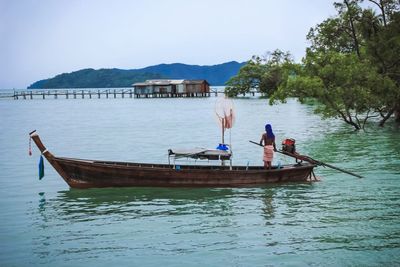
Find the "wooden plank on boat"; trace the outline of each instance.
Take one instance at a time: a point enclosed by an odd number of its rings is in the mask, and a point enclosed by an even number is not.
[[[189,158],[198,159],[219,160],[229,160],[231,157],[231,153],[228,151],[226,151],[215,149],[193,148],[195,149],[177,149],[179,150],[174,149],[174,150],[170,149],[168,154],[171,155],[175,156],[175,158]]]

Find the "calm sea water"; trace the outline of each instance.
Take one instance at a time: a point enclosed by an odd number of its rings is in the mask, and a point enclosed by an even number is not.
[[[356,133],[339,121],[321,119],[312,113],[312,107],[301,105],[293,100],[286,104],[270,107],[264,99],[238,99],[234,101],[237,114],[236,124],[230,135],[234,153],[234,164],[262,165],[262,151],[247,140],[258,141],[267,121],[273,125],[278,142],[287,137],[295,138],[300,152],[325,162],[357,172],[366,178],[360,179],[329,169],[319,167],[316,172],[323,180],[317,183],[277,185],[253,188],[208,188],[202,189],[140,188],[75,190],[70,188],[45,161],[45,178],[39,182],[37,175],[38,150],[33,146],[33,157],[28,157],[28,133],[36,128],[47,148],[54,154],[60,156],[124,161],[167,162],[167,149],[172,148],[215,147],[221,139],[213,114],[216,97],[197,99],[93,99],[0,100],[0,194],[0,266],[154,266],[400,266],[400,129],[390,122],[385,128],[371,126],[369,131]],[[293,162],[278,155],[273,164]]]

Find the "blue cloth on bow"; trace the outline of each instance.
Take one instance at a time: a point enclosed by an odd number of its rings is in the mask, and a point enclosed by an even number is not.
[[[43,157],[41,154],[39,161],[38,168],[39,166],[39,180],[41,180],[44,176],[44,164]]]

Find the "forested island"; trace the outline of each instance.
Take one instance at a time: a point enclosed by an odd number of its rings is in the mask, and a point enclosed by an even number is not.
[[[232,97],[255,89],[267,95],[271,104],[284,101],[289,97],[296,97],[303,101],[313,101],[316,107],[315,111],[325,117],[331,117],[340,118],[356,130],[364,129],[370,119],[374,118],[378,120],[381,127],[392,117],[400,123],[400,2],[396,0],[345,0],[334,4],[337,11],[336,15],[327,19],[309,30],[307,37],[310,44],[307,48],[305,56],[300,63],[294,62],[290,53],[278,49],[263,56],[255,56],[244,66],[240,69],[239,73],[227,82],[226,93]]]
[[[150,79],[205,79],[213,86],[223,85],[233,76],[237,74],[239,70],[245,63],[239,63],[235,61],[225,63],[216,65],[206,66],[190,65],[178,63],[172,64],[162,64],[139,69],[124,70],[122,69],[85,69],[69,73],[64,73],[51,78],[38,81],[29,86],[28,89],[39,89],[78,88],[93,88],[130,87],[133,83],[140,82]]]

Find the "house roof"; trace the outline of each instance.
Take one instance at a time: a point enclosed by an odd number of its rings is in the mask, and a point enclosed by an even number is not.
[[[201,84],[205,82],[208,84],[209,83],[205,80],[193,80],[173,79],[168,79],[170,80],[164,79],[159,79],[157,80],[146,80],[145,82],[141,82],[132,84],[132,86],[142,86],[155,85],[166,86],[170,85],[189,84]]]
[[[174,85],[183,84],[185,80],[180,80],[176,79],[172,80],[163,79],[159,79],[157,80],[146,80],[145,82],[135,83],[131,85],[135,86],[139,86],[156,85]]]
[[[141,83],[135,83],[131,85],[133,86],[147,86],[148,84],[144,82],[139,82]]]
[[[185,80],[184,83],[187,84],[201,84],[205,82],[205,83],[210,84],[205,80]]]

